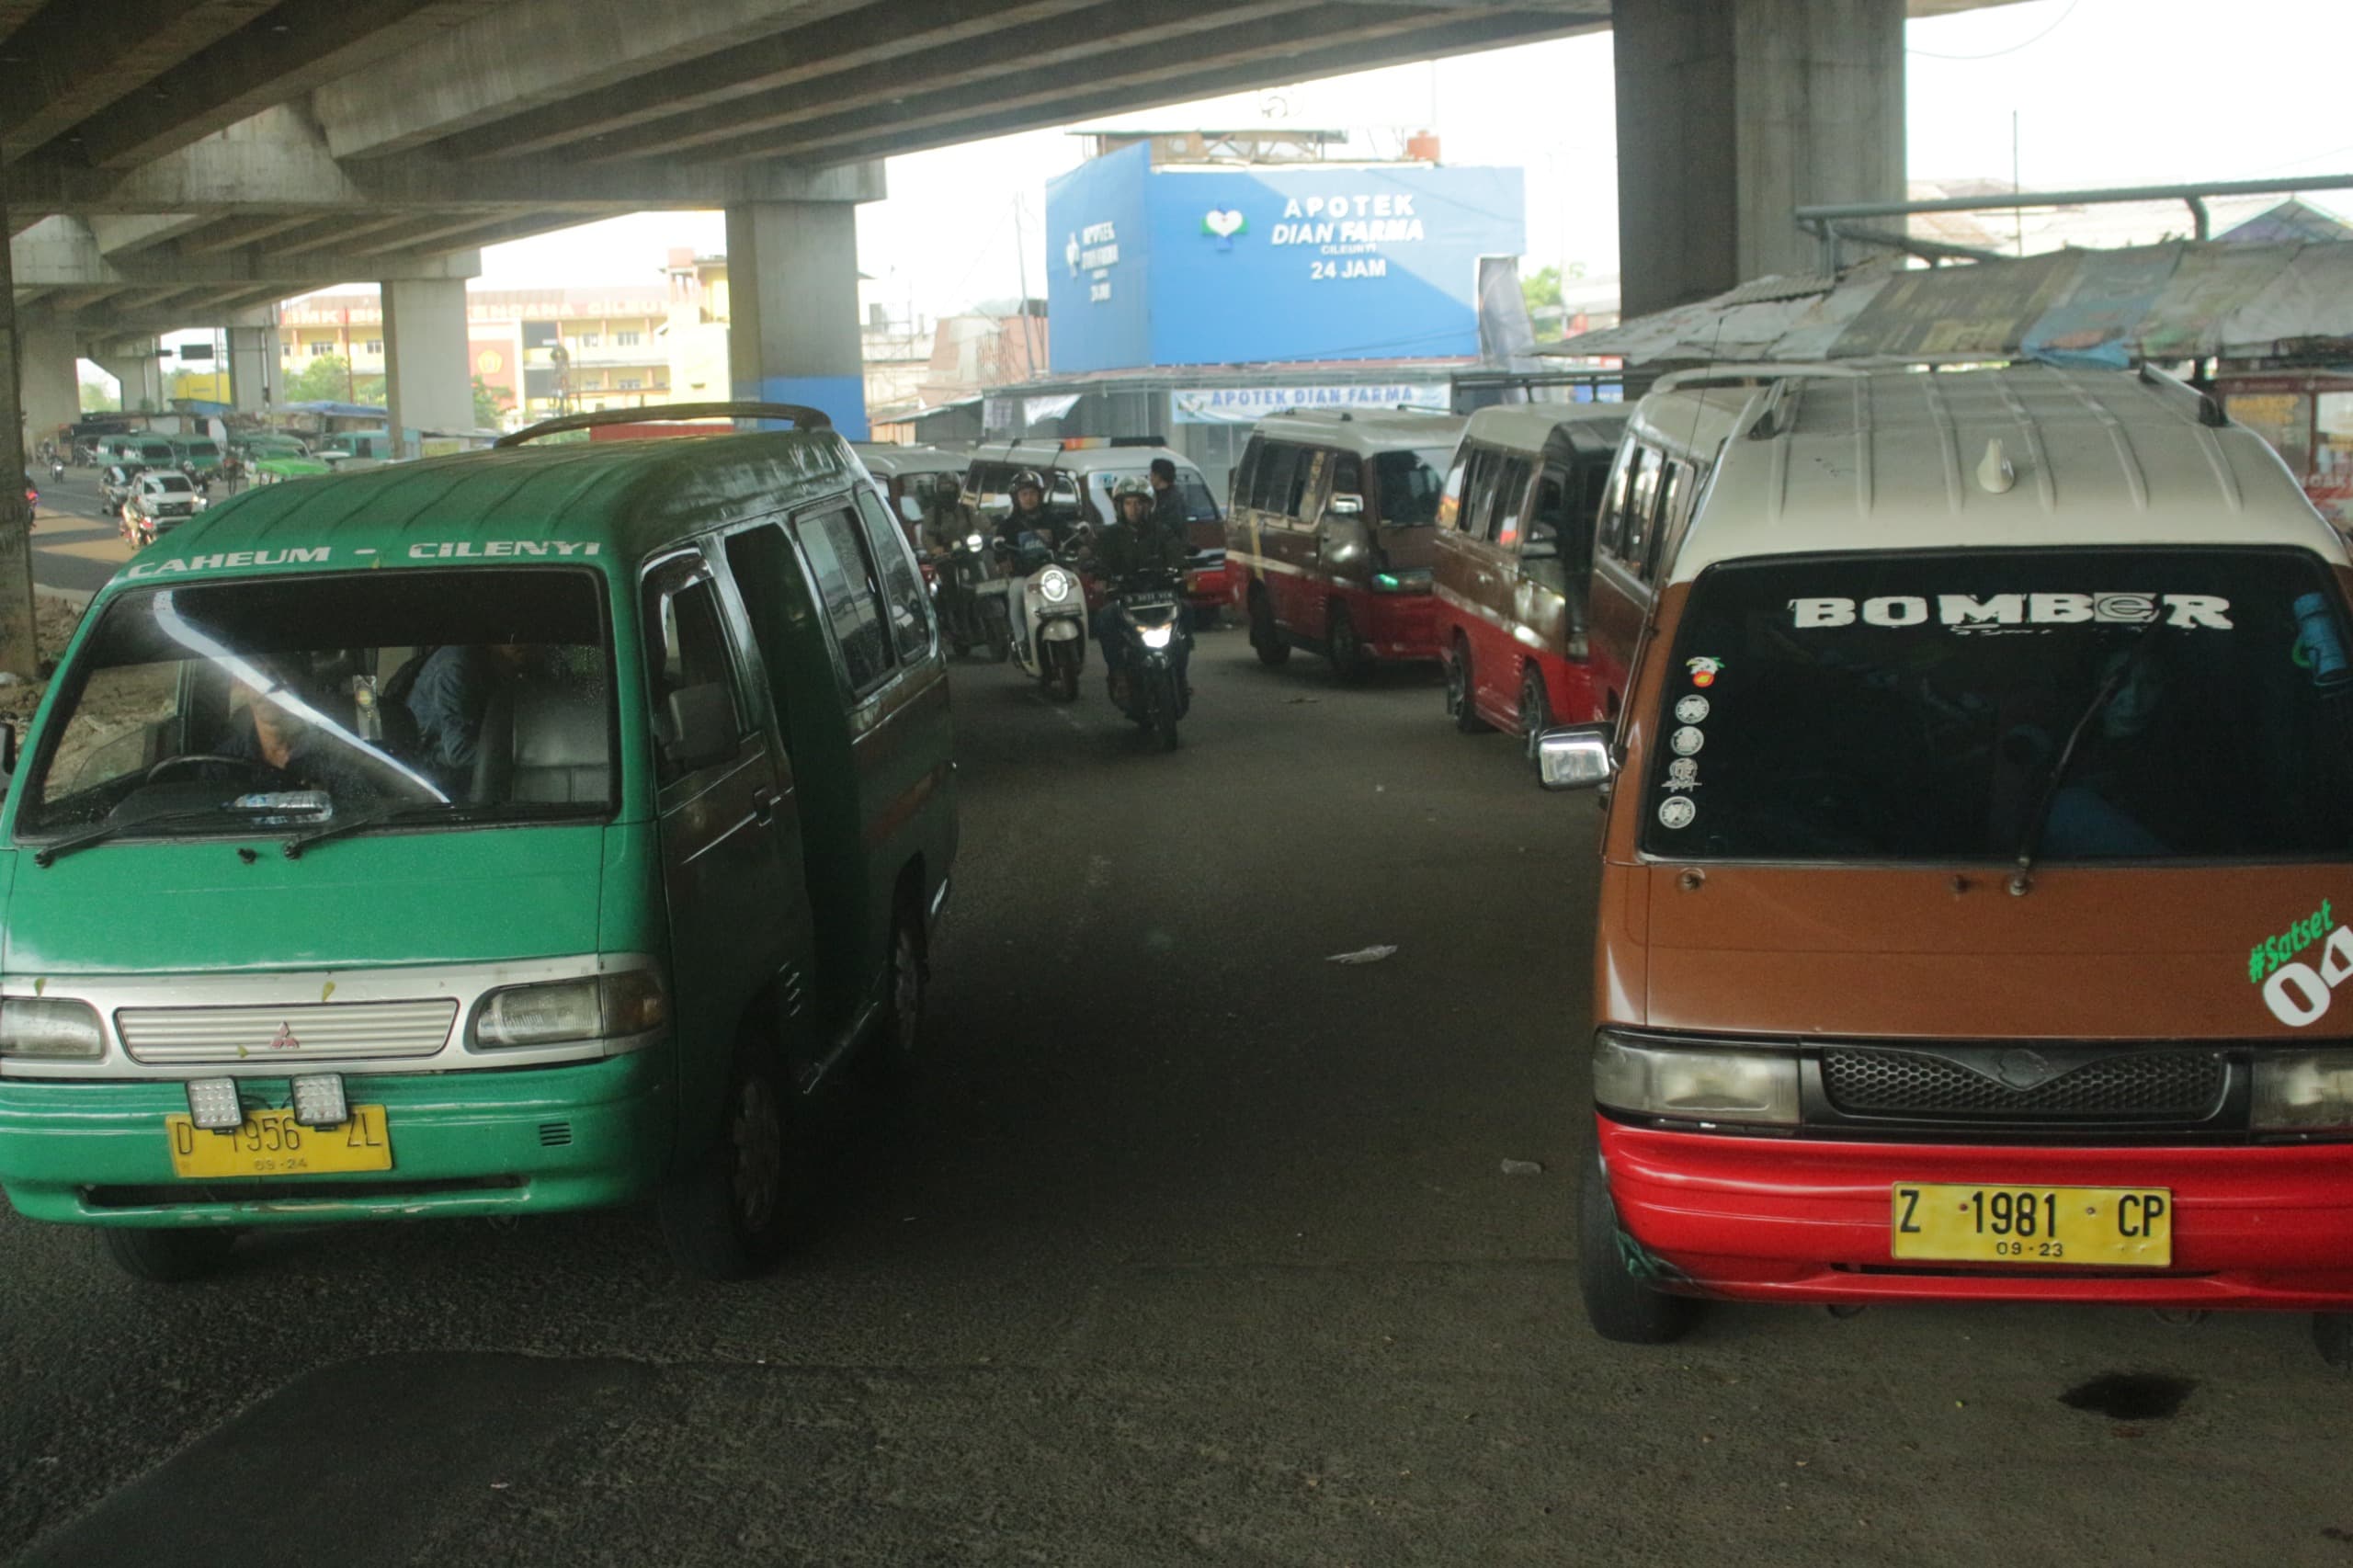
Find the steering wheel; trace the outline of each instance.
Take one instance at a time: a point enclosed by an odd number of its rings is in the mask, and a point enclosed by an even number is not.
[[[250,775],[265,781],[280,783],[290,788],[298,787],[298,781],[285,770],[261,760],[217,754],[187,754],[163,759],[149,769],[143,777],[142,784],[155,783],[171,771],[204,765],[219,765],[241,768]]]

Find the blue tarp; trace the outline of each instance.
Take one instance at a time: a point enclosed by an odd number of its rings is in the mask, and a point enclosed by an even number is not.
[[[389,420],[389,411],[386,407],[333,401],[295,402],[282,405],[284,412],[339,418],[371,418],[381,420]]]

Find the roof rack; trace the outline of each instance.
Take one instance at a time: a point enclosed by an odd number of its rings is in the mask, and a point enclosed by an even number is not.
[[[1851,379],[1865,376],[1870,372],[1855,367],[1817,363],[1779,363],[1768,361],[1713,364],[1670,372],[1658,378],[1649,389],[1654,392],[1720,381],[1774,381],[1794,378]]]
[[[2200,426],[2221,428],[2228,424],[2228,416],[2222,403],[2213,394],[2144,363],[2139,369],[2139,381],[2167,401],[2177,403],[2185,398],[2194,400],[2193,415]]]
[[[690,403],[675,403],[579,414],[549,419],[499,437],[493,445],[497,449],[514,448],[546,436],[608,426],[656,424],[722,417],[788,420],[799,430],[820,430],[832,428],[830,417],[820,410],[800,404],[757,402],[715,402]]]

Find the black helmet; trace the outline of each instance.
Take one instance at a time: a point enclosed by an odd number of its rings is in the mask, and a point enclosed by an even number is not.
[[[961,483],[960,476],[953,473],[941,473],[937,478],[934,487],[935,494],[943,502],[953,502],[961,498]]]
[[[1024,488],[1035,489],[1043,494],[1046,487],[1042,477],[1037,471],[1027,469],[1015,472],[1007,485],[1007,494],[1017,494]]]

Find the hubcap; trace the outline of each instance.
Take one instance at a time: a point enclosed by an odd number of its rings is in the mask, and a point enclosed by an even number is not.
[[[1448,664],[1446,680],[1446,699],[1449,713],[1458,715],[1463,711],[1467,698],[1467,672],[1464,659],[1459,655]]]
[[[732,1183],[739,1218],[745,1232],[755,1234],[766,1229],[775,1213],[780,1190],[783,1145],[781,1119],[772,1088],[766,1078],[747,1075],[739,1085],[732,1118],[731,1139],[735,1157]]]

